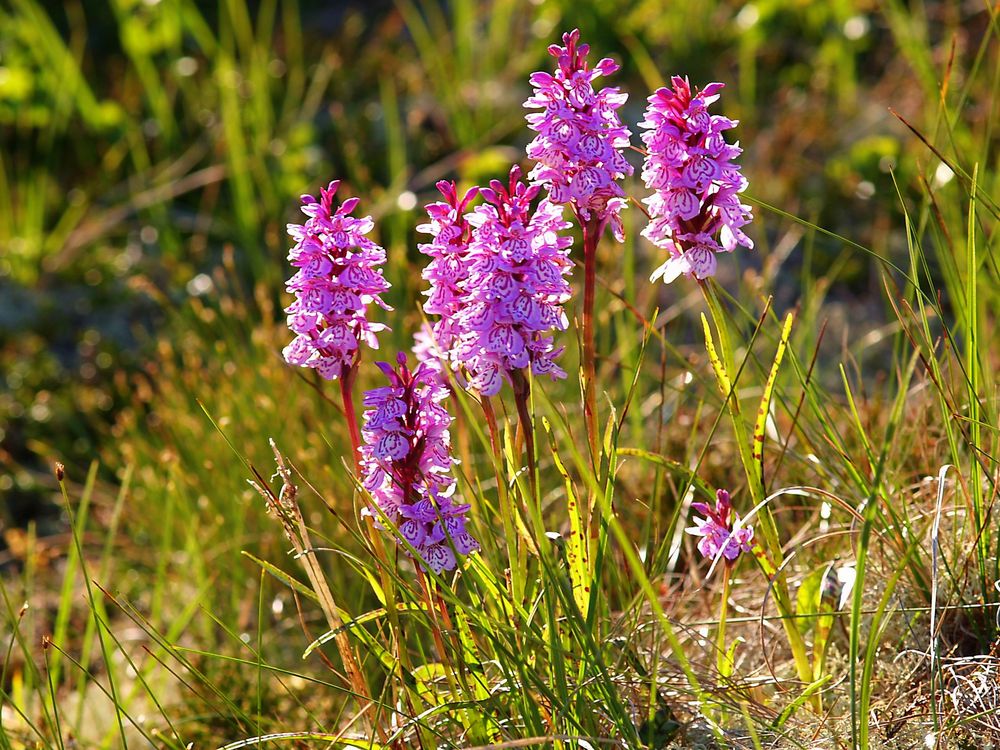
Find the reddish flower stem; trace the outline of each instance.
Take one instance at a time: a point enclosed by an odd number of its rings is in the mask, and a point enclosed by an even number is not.
[[[596,472],[600,468],[598,448],[599,439],[596,380],[596,350],[594,324],[594,310],[596,291],[596,251],[602,228],[595,218],[582,223],[584,246],[584,280],[583,343],[582,364],[584,383],[584,409],[585,421],[592,461]]]
[[[523,370],[516,370],[511,372],[512,381],[516,407],[522,431],[524,435],[530,483],[533,499],[537,499],[537,477],[536,473],[534,428],[530,408],[530,382]]]
[[[487,424],[489,438],[495,461],[502,461],[502,448],[499,435],[499,431],[495,413],[489,396],[481,396],[481,404]],[[498,482],[501,480],[498,473]]]
[[[356,379],[358,367],[356,362],[345,371],[339,381],[345,417],[348,426],[352,448],[352,457],[357,476],[361,477],[361,436],[353,401],[353,385]]]
[[[427,577],[420,565],[415,565],[417,575],[427,608],[426,611],[431,628],[434,642],[439,655],[439,661],[443,664],[448,664],[448,653],[445,646],[440,626],[435,615],[436,610],[432,594],[432,589],[433,583],[427,580]]]

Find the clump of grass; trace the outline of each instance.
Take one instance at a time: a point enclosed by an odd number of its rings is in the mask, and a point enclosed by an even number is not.
[[[175,27],[164,10],[116,20],[130,74],[122,89],[140,93],[142,116],[131,117],[86,76],[69,42],[32,2],[2,12],[34,46],[24,65],[63,71],[72,85],[37,84],[53,122],[47,153],[58,154],[75,126],[120,130],[79,206],[55,222],[54,161],[4,161],[7,234],[38,248],[0,261],[7,276],[28,284],[45,277],[42,261],[74,269],[84,249],[108,252],[147,225],[156,229],[159,258],[134,282],[170,320],[139,372],[116,376],[123,408],[99,451],[107,473],[70,466],[68,535],[60,541],[10,533],[11,556],[23,565],[17,580],[3,579],[7,646],[1,685],[6,745],[34,742],[60,748],[68,735],[101,747],[145,740],[165,744],[283,741],[471,746],[514,740],[556,744],[615,742],[622,746],[958,746],[988,738],[998,573],[995,524],[998,412],[990,374],[996,367],[996,173],[990,102],[997,91],[995,17],[964,18],[939,4],[927,8],[957,42],[928,37],[931,20],[891,4],[878,16],[850,4],[802,15],[787,7],[760,5],[756,19],[723,3],[703,11],[720,25],[678,10],[651,18],[641,2],[620,15],[615,3],[592,9],[595,45],[619,50],[650,85],[675,64],[657,63],[658,36],[677,25],[696,30],[673,53],[724,46],[719,65],[736,71],[760,226],[761,264],[724,277],[710,309],[694,289],[665,294],[641,281],[657,262],[641,243],[600,247],[597,319],[603,469],[594,471],[581,438],[575,386],[534,388],[540,491],[528,488],[513,401],[498,403],[499,458],[480,427],[476,403],[460,399],[456,432],[464,461],[459,482],[485,547],[456,581],[435,578],[428,595],[403,556],[383,563],[362,530],[339,408],[317,382],[295,376],[279,360],[279,228],[289,197],[332,167],[377,200],[402,311],[418,290],[407,251],[414,216],[395,197],[410,190],[418,201],[441,171],[477,180],[511,154],[504,144],[520,124],[516,98],[489,100],[483,87],[455,85],[466,78],[511,92],[538,58],[527,22],[558,27],[560,8],[547,5],[521,23],[512,3],[488,9],[464,2],[399,6],[417,55],[398,84],[368,85],[411,44],[388,22],[345,21],[343,47],[318,54],[312,75],[295,42],[302,34],[296,7],[225,5],[217,29],[185,6]],[[743,513],[767,497],[783,573],[773,582],[747,565],[709,577],[683,534],[691,501],[728,486]],[[255,466],[264,485],[272,458],[266,436],[286,451],[311,544],[289,560],[280,528],[245,481]],[[827,121],[857,123],[855,102],[891,102],[902,117],[888,139],[864,139]],[[806,62],[774,63],[763,42],[802,31],[830,39]],[[525,501],[512,560],[498,519],[501,485]],[[902,61],[918,72],[919,89],[895,90],[873,71],[897,71]],[[591,518],[596,530],[587,568],[580,565],[573,534]],[[418,316],[401,313],[387,348],[404,349]],[[336,596],[338,627],[316,600],[319,576]],[[214,102],[222,118],[195,139],[196,111]],[[365,690],[345,679],[343,640],[359,662]],[[698,312],[710,312],[717,363],[707,353]],[[902,56],[882,62],[870,44],[891,38]],[[337,133],[330,158],[313,158],[322,133]],[[868,23],[867,37],[824,33],[848,24]],[[209,294],[176,294],[198,271]],[[747,435],[763,434],[764,450],[746,461]],[[38,124],[19,110],[14,130],[21,139]],[[153,116],[162,131],[147,147],[141,127]],[[785,53],[795,59],[811,54],[790,41]],[[380,128],[361,129],[368,106]],[[357,78],[337,75],[350,56]],[[509,566],[521,582],[515,593],[504,573]],[[720,362],[731,389],[717,388]],[[720,662],[720,641],[736,647]],[[725,642],[717,637],[726,601]],[[522,51],[505,64],[506,44]],[[827,73],[799,82],[807,68]]]

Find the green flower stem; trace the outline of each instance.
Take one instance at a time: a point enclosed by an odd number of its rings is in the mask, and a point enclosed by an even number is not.
[[[731,390],[726,405],[731,416],[740,456],[747,478],[754,505],[760,503],[764,498],[762,479],[759,466],[753,460],[751,443],[748,437],[746,423],[743,418],[736,380],[738,370],[735,364],[734,352],[722,307],[714,283],[702,281],[700,285],[703,291],[718,338],[723,364],[731,386]],[[768,511],[765,507],[758,515],[762,517],[768,515],[770,529],[774,534],[774,544],[778,538]]]
[[[726,642],[728,604],[731,588],[731,577],[733,566],[729,561],[725,561],[723,567],[723,586],[721,599],[719,623],[716,634],[716,645],[717,669],[721,677],[727,679],[732,675],[733,665],[728,656]]]
[[[727,323],[714,282],[710,280],[700,282],[711,316],[719,344],[723,365],[731,386],[726,403],[731,419],[741,461],[743,465],[754,508],[759,507],[757,516],[770,559],[775,561],[768,574],[773,580],[774,599],[782,619],[782,623],[793,657],[799,679],[807,686],[812,683],[812,669],[805,642],[795,623],[787,581],[781,567],[784,560],[776,525],[765,498],[761,467],[753,458],[752,443],[741,411],[734,351],[729,335]]]
[[[596,379],[596,347],[594,325],[594,311],[596,292],[596,259],[597,249],[602,229],[597,220],[593,219],[581,222],[584,245],[584,279],[582,365],[584,393],[584,415],[591,457],[595,473],[600,471],[599,438]]]
[[[391,640],[390,647],[400,664],[406,666],[409,662],[405,643],[400,636],[402,632],[400,619],[396,607],[396,585],[390,573],[390,561],[381,533],[375,527],[375,519],[369,515],[363,522],[364,530],[379,563],[378,567],[380,583],[385,597],[385,607],[390,624]],[[340,377],[340,389],[343,407],[351,442],[353,464],[358,483],[362,478],[361,453],[362,438],[353,399],[353,391],[360,363],[356,362]]]
[[[516,407],[521,428],[524,437],[531,494],[531,500],[534,505],[539,502],[534,425],[531,409],[531,384],[523,370],[516,370],[511,373]]]
[[[514,611],[522,604],[525,585],[521,571],[518,535],[515,525],[514,510],[509,496],[504,467],[503,448],[495,413],[490,398],[482,395],[481,403],[488,428],[493,456],[494,467],[497,484],[499,506],[508,555],[510,578],[509,584],[513,607],[510,614],[514,617]]]
[[[725,691],[725,686],[733,672],[733,665],[729,658],[726,643],[728,604],[731,588],[731,577],[733,565],[729,560],[723,560],[723,587],[721,597],[719,622],[717,627],[715,644],[716,652],[716,666],[720,681],[720,689]],[[725,726],[727,722],[727,714],[726,709],[720,706],[718,717],[718,723],[720,727]]]

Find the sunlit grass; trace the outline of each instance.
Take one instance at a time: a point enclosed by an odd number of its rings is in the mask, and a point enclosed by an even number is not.
[[[54,537],[5,523],[3,604],[0,747],[210,746],[302,743],[338,747],[476,747],[521,740],[543,746],[619,746],[868,747],[979,747],[1000,697],[973,687],[995,672],[998,559],[998,320],[996,107],[1000,77],[996,11],[928,4],[918,13],[898,3],[825,6],[625,3],[399,2],[389,14],[333,13],[291,3],[223,2],[208,12],[189,2],[113,3],[114,21],[98,23],[85,4],[50,12],[32,0],[18,0],[0,11],[0,295],[84,285],[109,291],[97,310],[145,310],[95,373],[63,380],[82,363],[45,347],[78,323],[113,338],[86,315],[43,323],[0,347],[6,378],[2,492],[56,495],[67,525]],[[496,463],[478,403],[460,395],[452,405],[461,489],[483,548],[455,582],[440,579],[429,597],[402,554],[381,563],[360,519],[341,411],[329,386],[282,363],[285,234],[298,195],[337,175],[378,219],[395,312],[382,357],[410,347],[421,283],[413,228],[439,177],[473,183],[501,175],[521,151],[525,74],[544,65],[545,45],[576,24],[599,53],[623,58],[633,123],[647,91],[675,71],[729,83],[756,211],[754,257],[726,257],[712,308],[695,283],[648,284],[659,255],[640,237],[642,213],[630,210],[625,245],[600,247],[597,340],[604,470],[589,466],[577,378],[533,389],[541,489],[527,488],[513,399],[496,403],[507,448]],[[684,530],[692,502],[719,487],[729,488],[741,515],[766,499],[754,523],[774,522],[773,559],[786,561],[776,585],[746,560],[734,571],[724,642],[734,646],[729,676],[716,649],[723,573],[699,564]],[[290,463],[315,567],[307,567],[248,480],[274,472],[271,438]],[[362,667],[371,706],[346,678],[336,638],[344,634]],[[732,390],[721,389],[702,333],[704,312]],[[524,508],[505,530],[499,484]],[[98,56],[89,29],[111,33],[117,53]],[[741,455],[739,436],[764,435],[762,455]],[[56,458],[66,462],[65,497],[46,469]],[[330,590],[345,630],[336,634],[322,587]],[[773,369],[788,313],[794,315],[783,358]],[[592,525],[587,550],[570,547]],[[579,361],[573,333],[564,359]],[[121,349],[139,361],[119,370]]]

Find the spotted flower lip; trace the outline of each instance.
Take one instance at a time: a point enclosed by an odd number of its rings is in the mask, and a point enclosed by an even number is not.
[[[691,504],[692,509],[704,516],[693,519],[696,525],[686,529],[687,533],[700,537],[697,550],[706,558],[715,559],[723,557],[732,563],[743,552],[752,551],[753,529],[749,526],[741,525],[739,515],[733,510],[729,492],[721,489],[716,492],[716,500],[714,508],[707,503],[695,502]]]
[[[364,396],[364,445],[360,448],[362,483],[382,513],[368,507],[362,512],[376,518],[376,527],[385,528],[379,519],[383,514],[397,528],[399,545],[404,539],[417,553],[420,564],[438,574],[455,569],[458,561],[455,553],[466,555],[479,549],[479,544],[466,529],[466,515],[471,506],[456,502],[449,429],[452,418],[441,403],[449,394],[432,369],[421,362],[413,371],[408,368],[405,354],[399,353],[395,368],[384,362],[376,363],[389,379],[389,385],[368,390]]]
[[[741,229],[753,219],[750,207],[740,202],[740,195],[749,184],[734,161],[742,152],[738,144],[727,143],[723,132],[736,126],[738,122],[722,116],[709,114],[708,108],[719,99],[724,85],[716,82],[692,92],[688,78],[672,77],[671,88],[662,87],[649,97],[644,120],[639,124],[648,152],[642,172],[643,182],[655,192],[643,200],[651,218],[642,234],[654,244],[667,250],[670,256],[650,277],[669,283],[681,275],[704,279],[716,274],[718,253],[731,252],[740,246],[752,249],[754,244]]]
[[[535,72],[529,78],[534,91],[524,104],[525,108],[542,110],[525,115],[529,128],[538,133],[526,148],[528,157],[538,162],[529,175],[529,181],[545,186],[552,203],[571,204],[583,223],[597,220],[602,227],[609,222],[616,240],[623,241],[624,235],[620,213],[628,204],[619,180],[633,173],[633,169],[621,152],[629,147],[631,133],[622,123],[617,111],[627,100],[627,96],[614,87],[606,87],[595,92],[593,84],[598,77],[612,75],[620,67],[609,58],[602,59],[591,69],[588,64],[589,45],[580,43],[580,31],[576,29],[562,35],[563,46],[551,45],[548,52],[559,61],[555,73]]]
[[[334,181],[321,191],[319,201],[311,195],[302,196],[302,211],[308,219],[302,224],[288,224],[288,233],[295,242],[288,255],[291,265],[299,270],[286,282],[286,290],[295,294],[295,300],[286,310],[288,327],[296,336],[283,350],[284,359],[288,364],[315,369],[325,379],[332,380],[341,376],[357,359],[361,343],[378,349],[377,333],[388,329],[384,324],[368,321],[368,308],[372,304],[391,310],[380,296],[391,287],[380,271],[387,258],[384,249],[366,236],[375,226],[370,216],[359,218],[350,215],[360,203],[358,198],[349,198],[334,210],[333,201],[341,182]]]

